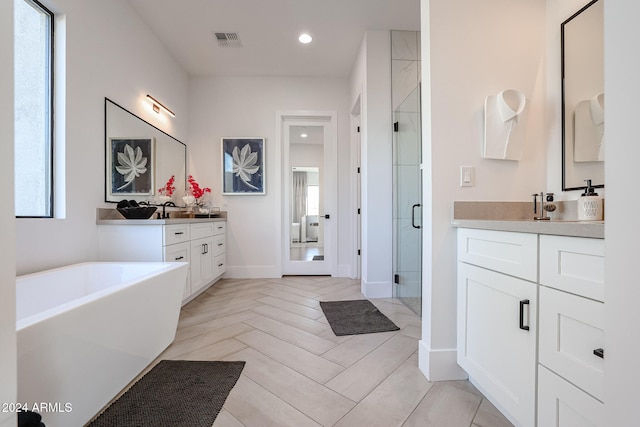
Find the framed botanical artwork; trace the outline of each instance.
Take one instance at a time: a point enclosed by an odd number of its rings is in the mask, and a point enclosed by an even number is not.
[[[229,137],[227,138],[222,138],[222,148],[223,194],[228,195],[265,195],[265,138],[257,137]]]
[[[140,138],[121,138],[111,137],[108,144],[106,160],[107,184],[107,200],[120,200],[126,196],[148,196],[154,194],[154,138],[150,137]]]

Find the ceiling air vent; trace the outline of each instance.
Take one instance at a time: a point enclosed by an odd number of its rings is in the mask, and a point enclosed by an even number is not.
[[[237,33],[233,32],[229,33],[221,32],[214,32],[214,35],[220,47],[241,47],[242,45],[239,38]]]

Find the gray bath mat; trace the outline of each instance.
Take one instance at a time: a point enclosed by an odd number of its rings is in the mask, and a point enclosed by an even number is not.
[[[321,307],[333,331],[336,336],[361,334],[392,331],[401,329],[382,313],[368,300],[350,300],[345,301],[320,302]]]
[[[237,381],[246,362],[194,361],[162,360],[155,366],[92,422],[87,426],[92,427],[156,427],[160,426],[185,427],[211,427],[222,407],[229,393]]]
[[[317,261],[324,260],[324,255],[316,255],[314,256],[313,256],[312,260],[314,261],[319,260]]]

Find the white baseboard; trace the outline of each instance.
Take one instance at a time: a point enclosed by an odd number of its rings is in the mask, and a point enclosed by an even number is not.
[[[270,266],[226,266],[226,270],[222,278],[243,279],[270,278],[278,278],[282,277],[282,273],[281,268],[272,265]]]
[[[365,282],[363,279],[361,282],[361,291],[366,298],[392,298],[392,286],[391,282]]]
[[[337,276],[335,277],[352,277],[352,270],[351,265],[346,264],[342,264],[337,266]]]
[[[439,349],[433,350],[429,348],[425,342],[421,340],[419,343],[419,368],[429,381],[437,381],[464,380],[468,378],[467,374],[457,363],[457,349]]]

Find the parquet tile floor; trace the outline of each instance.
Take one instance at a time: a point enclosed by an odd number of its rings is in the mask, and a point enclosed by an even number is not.
[[[421,320],[397,299],[371,299],[373,303],[402,329],[393,332],[337,337],[332,332],[319,306],[319,301],[362,299],[359,281],[343,278],[290,276],[279,279],[223,279],[182,308],[176,339],[157,359],[208,360],[242,360],[248,363],[212,427],[261,426],[293,427],[314,426],[375,427],[408,426],[431,427],[502,427],[511,425],[480,392],[467,381],[428,382],[418,368],[418,344],[421,334]]]

